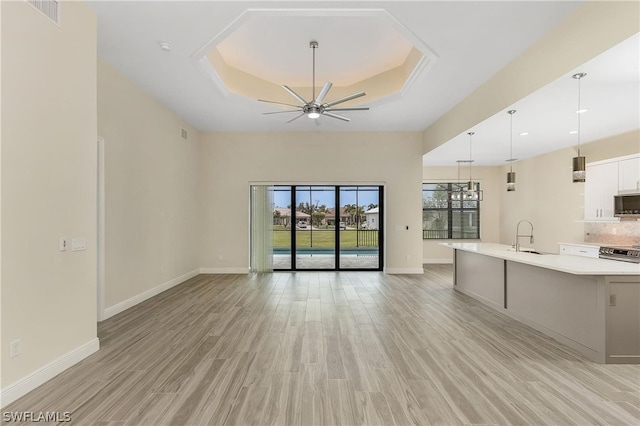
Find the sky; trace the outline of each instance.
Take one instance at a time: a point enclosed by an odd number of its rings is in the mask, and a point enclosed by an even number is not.
[[[333,186],[298,186],[296,193],[296,203],[306,203],[324,205],[328,208],[335,207],[335,191]],[[356,197],[358,205],[367,207],[370,204],[379,204],[378,197],[378,186],[362,186],[358,187],[352,186],[341,187],[340,196],[340,204],[343,206],[347,204],[356,204]],[[274,193],[274,201],[275,207],[287,207],[291,202],[291,192],[289,186],[276,186]]]

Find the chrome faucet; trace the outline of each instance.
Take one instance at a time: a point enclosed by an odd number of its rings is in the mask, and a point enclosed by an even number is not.
[[[520,252],[520,247],[519,238],[522,237],[529,237],[531,245],[532,244],[534,243],[533,228],[533,226],[531,222],[526,220],[522,220],[518,222],[516,230],[515,243],[515,248],[516,252]],[[529,224],[531,228],[530,234],[528,235],[520,235],[519,231],[519,227],[522,222],[525,222]]]

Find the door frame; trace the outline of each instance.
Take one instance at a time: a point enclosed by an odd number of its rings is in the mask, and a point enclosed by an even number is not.
[[[299,272],[314,271],[352,271],[356,272],[369,271],[384,271],[384,205],[384,185],[379,183],[374,184],[362,183],[332,184],[316,183],[288,184],[277,184],[275,183],[271,186],[285,186],[290,187],[291,191],[291,251],[290,268],[274,269],[274,271],[295,271]],[[322,269],[310,268],[298,269],[296,263],[296,235],[295,224],[297,223],[296,212],[297,201],[296,196],[296,191],[297,187],[315,187],[333,187],[335,191],[335,235],[335,260],[333,269]],[[378,233],[378,264],[377,268],[340,268],[340,231],[339,226],[340,190],[344,187],[377,187],[378,191],[379,224]]]
[[[97,142],[97,221],[97,242],[96,273],[97,307],[97,322],[105,320],[105,253],[106,249],[105,240],[105,217],[106,213],[105,202],[105,141],[103,137],[98,137]]]

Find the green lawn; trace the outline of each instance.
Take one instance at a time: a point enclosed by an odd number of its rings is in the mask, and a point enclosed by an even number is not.
[[[335,229],[319,230],[308,230],[296,230],[296,244],[298,248],[310,247],[321,248],[330,248],[335,247]],[[351,248],[361,246],[377,247],[377,231],[371,230],[362,230],[358,231],[354,230],[344,230],[340,232],[340,244],[342,248]],[[285,248],[290,247],[291,236],[289,228],[285,228],[281,226],[274,226],[274,235],[273,248]],[[357,235],[359,238],[359,245],[355,243]]]

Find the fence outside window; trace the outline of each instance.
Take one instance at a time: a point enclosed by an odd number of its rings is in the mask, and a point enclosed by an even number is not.
[[[450,194],[454,191],[459,191],[465,184],[451,183],[423,183],[423,239],[480,239],[480,202],[476,200],[452,200]]]

